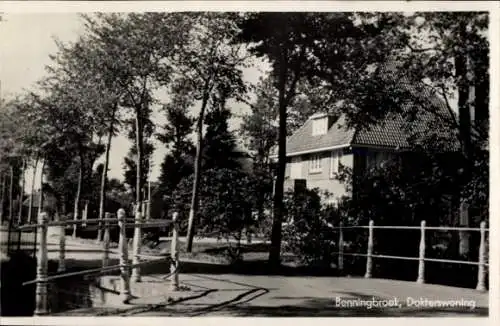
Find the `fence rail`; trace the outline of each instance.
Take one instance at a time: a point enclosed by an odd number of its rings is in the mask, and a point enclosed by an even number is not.
[[[486,226],[486,222],[482,221],[479,228],[464,227],[432,226],[426,226],[426,221],[421,221],[421,226],[376,226],[371,219],[368,226],[344,226],[341,222],[338,226],[334,226],[328,223],[327,228],[339,231],[338,250],[336,254],[338,257],[338,266],[341,271],[344,265],[344,256],[351,256],[366,257],[366,265],[365,278],[372,278],[373,258],[419,261],[418,270],[417,283],[425,283],[425,262],[433,262],[472,265],[478,266],[478,279],[476,289],[479,291],[485,291],[486,267],[490,265],[487,262],[486,244],[487,240],[486,233],[490,231]],[[425,257],[426,251],[426,230],[439,231],[480,232],[479,261],[471,261],[431,258]],[[412,257],[398,256],[379,254],[374,254],[374,229],[411,230],[420,230],[419,257]],[[367,253],[345,253],[344,248],[345,244],[343,231],[347,229],[368,229]]]
[[[23,285],[36,284],[35,302],[35,316],[48,314],[48,282],[63,278],[85,275],[105,273],[116,270],[120,270],[120,277],[122,285],[120,294],[125,304],[132,298],[130,287],[130,281],[140,282],[140,268],[146,265],[168,260],[170,264],[170,274],[172,290],[178,290],[179,284],[179,258],[177,242],[178,232],[178,213],[173,213],[172,220],[165,220],[143,221],[139,212],[137,210],[135,219],[127,219],[125,210],[121,209],[117,213],[117,218],[109,218],[110,213],[106,213],[106,218],[102,219],[70,220],[61,219],[49,222],[47,213],[43,212],[39,215],[37,224],[30,224],[17,227],[18,231],[34,229],[39,233],[39,249],[37,253],[37,262],[36,279],[22,283]],[[102,266],[98,268],[87,269],[82,271],[71,272],[65,273],[65,245],[66,227],[80,224],[99,224],[104,231]],[[152,257],[140,253],[141,228],[165,227],[173,225],[172,245],[170,255],[147,261],[140,261],[145,257]],[[59,244],[58,273],[54,275],[48,275],[48,227],[59,227]],[[119,264],[109,266],[110,229],[114,226],[119,228]],[[132,264],[129,258],[126,228],[135,228],[132,252]],[[117,223],[117,225],[110,224]]]
[[[461,227],[457,227],[439,226],[431,227],[425,226],[426,230],[449,231],[481,231],[481,228]],[[380,226],[374,225],[372,229],[400,229],[417,230],[421,230],[421,226]],[[334,226],[330,224],[328,227],[335,230],[344,229],[368,229],[371,227],[366,225],[348,226]],[[490,229],[486,229],[487,233]]]
[[[88,224],[111,223],[118,223],[118,218],[105,218],[103,219],[98,219],[76,220],[69,220],[51,221],[46,224],[47,227],[60,226],[66,226]],[[127,220],[135,223],[127,223],[127,227],[134,227],[138,226],[145,227],[163,227],[168,226],[173,222],[170,220],[163,220],[159,219],[152,222],[135,222],[135,219],[127,219]],[[42,224],[29,224],[17,227],[18,230],[26,230],[38,228],[42,226]],[[101,227],[104,228],[104,226]]]

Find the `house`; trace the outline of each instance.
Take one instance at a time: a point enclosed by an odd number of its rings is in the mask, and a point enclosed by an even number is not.
[[[419,113],[417,118],[409,119],[407,114],[397,113],[392,113],[378,123],[367,128],[356,128],[347,126],[346,116],[339,116],[323,113],[313,115],[297,130],[287,139],[286,148],[287,161],[285,175],[285,191],[304,186],[310,189],[316,188],[331,193],[328,202],[334,204],[343,196],[351,196],[345,185],[336,178],[341,165],[352,169],[353,179],[364,174],[369,167],[382,166],[387,160],[398,159],[402,164],[404,158],[411,154],[415,140],[420,135],[433,135],[435,139],[445,140],[446,150],[457,151],[459,147],[457,139],[450,130],[445,127],[442,120],[451,117],[451,112],[437,99],[423,92],[423,98],[430,103],[439,114],[424,112]],[[429,146],[429,143],[422,142],[422,146]],[[436,123],[441,123],[440,127],[436,128]]]
[[[36,219],[38,214],[39,206],[41,202],[40,197],[41,195],[43,200],[42,205],[45,211],[52,215],[55,211],[57,200],[55,196],[49,191],[44,191],[42,195],[38,189],[31,196],[31,203],[32,211],[31,213],[32,219]],[[30,204],[30,196],[29,194],[25,200],[24,200],[22,205],[23,207],[23,215],[27,218],[29,210]]]

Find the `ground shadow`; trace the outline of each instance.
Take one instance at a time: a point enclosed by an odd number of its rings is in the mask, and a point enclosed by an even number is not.
[[[230,314],[231,316],[244,317],[250,316],[255,317],[440,317],[438,316],[447,317],[460,315],[467,316],[488,317],[488,310],[485,308],[480,308],[473,310],[458,310],[455,308],[429,308],[425,309],[403,308],[368,309],[359,307],[339,308],[331,306],[331,300],[327,299],[315,299],[303,305],[287,305],[268,307],[270,306],[260,306],[250,305],[246,306],[238,305],[227,307],[223,314],[225,315]]]
[[[64,277],[57,281],[51,290],[53,299],[50,304],[52,313],[76,315],[70,311],[79,308],[77,315],[125,315],[150,314],[156,316],[209,316],[219,315],[223,316],[284,317],[403,317],[471,316],[488,316],[488,309],[481,307],[472,310],[466,307],[435,308],[429,307],[409,307],[404,305],[400,307],[372,307],[368,309],[366,305],[358,306],[340,306],[335,303],[336,298],[279,296],[271,297],[268,306],[254,300],[266,294],[272,293],[273,289],[254,287],[227,300],[216,304],[206,304],[201,306],[189,305],[184,306],[180,303],[188,302],[207,295],[218,290],[214,289],[203,289],[199,292],[192,295],[175,300],[167,300],[164,304],[150,305],[133,305],[129,308],[123,309],[102,309],[92,308],[91,296],[89,290],[95,275]],[[181,273],[188,274],[227,274],[260,275],[279,275],[288,276],[311,275],[296,268],[269,269],[264,262],[249,262],[235,266],[194,262],[182,262],[181,267]],[[101,267],[101,260],[77,260],[67,259],[67,272]],[[163,275],[169,272],[170,265],[168,261],[163,261],[140,267],[142,275],[158,274]],[[385,298],[369,296],[364,293],[348,292],[338,292],[342,298],[366,300],[380,300]],[[56,274],[57,264],[53,260],[50,265],[51,275]],[[24,301],[22,305],[18,303],[17,307],[26,309],[29,305]],[[118,264],[118,259],[110,259],[109,265]],[[2,311],[5,292],[2,286]],[[116,270],[110,274],[118,275],[120,270]],[[13,314],[2,314],[5,315],[24,315],[19,313]],[[30,287],[32,292],[34,296],[34,287]],[[276,305],[279,301],[286,304]],[[294,301],[287,304],[287,300]],[[18,262],[15,266],[21,266]],[[17,290],[11,287],[11,291]]]
[[[254,288],[239,294],[223,302],[211,305],[203,305],[199,308],[195,305],[177,306],[183,302],[193,300],[216,290],[209,290],[200,295],[187,297],[181,300],[164,304],[138,307],[116,311],[108,311],[99,315],[119,315],[123,316],[140,315],[183,317],[216,316],[253,317],[441,317],[457,316],[478,317],[488,317],[488,308],[477,308],[473,310],[466,308],[417,308],[404,306],[400,307],[387,307],[347,306],[337,305],[334,298],[300,297],[272,297],[281,301],[291,300],[300,302],[295,304],[271,305],[261,305],[255,304],[254,300],[266,294],[270,293],[270,289]],[[385,298],[369,296],[363,293],[343,292],[341,299],[380,300]]]
[[[300,304],[272,306],[267,306],[250,304],[246,301],[237,302],[237,304],[227,305],[216,311],[222,315],[227,315],[243,317],[249,316],[256,317],[424,317],[455,316],[460,315],[467,316],[488,317],[488,309],[480,307],[473,310],[467,307],[434,308],[408,307],[404,305],[401,307],[382,307],[352,306],[342,306],[336,303],[336,298],[294,297],[278,297],[282,300],[301,300]],[[362,293],[348,292],[344,292],[340,299],[381,300],[385,298],[369,296]]]
[[[266,260],[260,260],[244,261],[233,264],[226,264],[203,262],[189,259],[183,260],[181,257],[180,264],[180,274],[225,274],[248,275],[267,275],[290,276],[317,276],[332,277],[341,275],[335,269],[307,267],[300,267],[284,265],[277,267],[271,267]],[[164,258],[156,262],[153,259],[159,259],[163,256],[157,256],[157,258],[145,259],[149,263],[140,267],[142,275],[163,274],[170,274],[170,262],[167,255],[162,257]],[[102,266],[102,259],[88,260],[70,259],[66,259],[66,265],[76,267],[74,268],[96,269]],[[119,264],[119,260],[115,258],[110,258],[108,265],[110,266]]]

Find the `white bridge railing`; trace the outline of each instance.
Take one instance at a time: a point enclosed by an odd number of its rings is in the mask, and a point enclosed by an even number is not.
[[[444,226],[436,227],[432,227],[426,226],[426,221],[421,221],[421,226],[376,226],[371,219],[368,226],[343,226],[341,221],[339,226],[334,226],[328,223],[328,228],[339,231],[338,250],[338,268],[343,271],[344,261],[344,256],[357,256],[366,257],[366,267],[365,278],[372,278],[373,258],[409,260],[418,261],[418,274],[416,283],[425,283],[425,262],[435,262],[461,264],[474,265],[478,266],[478,278],[476,289],[479,291],[485,291],[486,269],[488,265],[487,260],[487,237],[486,233],[490,231],[486,227],[486,221],[481,221],[480,228],[460,227],[448,227]],[[480,232],[479,261],[477,262],[461,260],[439,259],[425,257],[426,251],[426,230],[445,231],[474,232]],[[375,254],[373,253],[374,249],[374,229],[420,230],[420,240],[418,257],[409,257]],[[344,230],[348,229],[368,229],[367,251],[366,254],[360,253],[345,253]]]
[[[166,260],[170,261],[170,278],[172,291],[178,291],[179,283],[178,224],[178,213],[174,212],[171,220],[150,220],[143,222],[138,213],[135,219],[126,218],[126,214],[124,208],[117,211],[117,218],[110,218],[111,214],[107,212],[104,219],[69,220],[61,219],[49,222],[48,214],[44,212],[40,213],[37,224],[20,225],[19,230],[38,228],[39,242],[37,254],[37,262],[36,279],[23,283],[23,285],[36,284],[36,293],[35,316],[45,315],[49,314],[48,303],[48,281],[79,275],[86,275],[120,270],[121,288],[120,295],[124,303],[128,303],[132,296],[130,288],[130,282],[141,282],[141,266]],[[65,247],[66,227],[83,223],[88,224],[98,224],[104,226],[102,267],[75,272],[63,273],[66,269],[65,258]],[[141,238],[141,229],[148,228],[166,227],[173,224],[173,230],[170,256],[141,262],[140,258],[148,256],[140,254]],[[48,275],[48,227],[60,227],[59,237],[58,274],[54,275]],[[119,264],[110,266],[109,262],[110,244],[110,229],[113,223],[117,223],[119,230]],[[132,249],[132,263],[129,261],[128,244],[126,232],[126,228],[134,228],[134,235]]]

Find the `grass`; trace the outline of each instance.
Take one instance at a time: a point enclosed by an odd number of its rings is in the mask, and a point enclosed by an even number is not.
[[[228,251],[231,247],[223,240],[216,242],[197,242],[195,238],[192,252],[186,252],[186,243],[181,241],[180,240],[178,248],[181,259],[193,259],[211,263],[229,263]],[[241,243],[241,250],[243,254],[243,260],[264,260],[268,258],[269,244],[263,243],[252,243],[254,244]],[[171,240],[164,240],[154,246],[143,245],[141,249],[142,253],[150,255],[164,255],[170,253],[171,249]],[[234,243],[230,245],[234,248]]]

